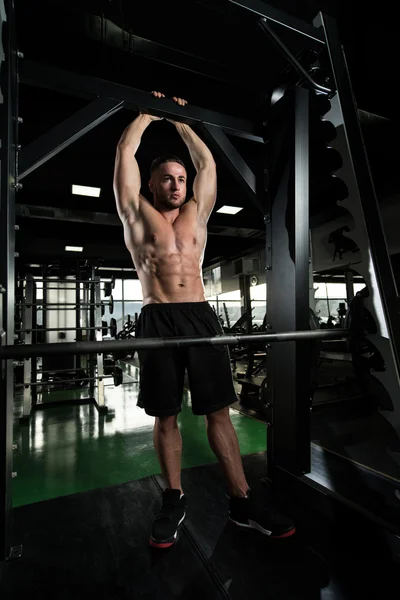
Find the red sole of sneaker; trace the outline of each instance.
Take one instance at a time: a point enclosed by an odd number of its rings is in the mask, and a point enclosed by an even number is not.
[[[270,536],[271,538],[276,539],[281,539],[289,537],[295,534],[296,530],[294,527],[293,529],[279,536]]]
[[[176,540],[172,541],[174,542],[160,543],[154,542],[151,538],[150,541],[150,545],[153,547],[161,549],[165,549],[170,547],[173,546]]]

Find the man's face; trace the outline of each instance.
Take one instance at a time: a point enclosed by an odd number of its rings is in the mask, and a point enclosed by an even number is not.
[[[180,207],[184,204],[186,197],[186,190],[187,178],[186,169],[178,163],[174,162],[168,162],[160,165],[152,174],[149,184],[150,189],[154,196],[155,201],[164,207],[173,210]]]

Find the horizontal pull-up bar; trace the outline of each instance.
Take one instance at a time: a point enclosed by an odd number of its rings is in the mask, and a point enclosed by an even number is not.
[[[19,69],[20,82],[29,85],[91,99],[95,97],[112,99],[123,102],[125,108],[148,112],[156,116],[160,116],[184,122],[190,125],[201,123],[211,124],[219,127],[226,133],[261,143],[265,143],[263,138],[257,134],[256,127],[252,121],[202,108],[189,104],[183,107],[179,105],[171,99],[166,98],[161,102],[149,92],[98,78],[65,70],[24,59],[20,62]]]
[[[135,338],[124,340],[96,341],[86,341],[2,346],[0,350],[0,358],[5,359],[20,359],[53,355],[77,355],[95,353],[102,354],[102,353],[134,351],[146,349],[156,349],[212,345],[210,346],[225,345],[250,344],[263,342],[267,343],[291,341],[338,339],[350,336],[350,331],[343,329],[335,329],[331,330],[311,330],[276,333],[233,335],[220,335],[212,337],[186,337],[164,338]]]

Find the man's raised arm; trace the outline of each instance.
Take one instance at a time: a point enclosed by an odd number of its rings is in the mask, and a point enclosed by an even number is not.
[[[198,206],[198,214],[200,219],[206,222],[208,219],[214,207],[216,199],[217,187],[216,165],[213,157],[209,149],[194,131],[187,125],[179,122],[171,121],[174,125],[188,148],[192,161],[197,173],[193,185],[194,199]]]
[[[114,173],[114,180],[113,184],[118,214],[123,221],[127,218],[136,218],[139,210],[141,181],[140,172],[135,156],[145,130],[153,120],[159,120],[159,118],[151,116],[147,114],[140,114],[124,131],[117,146]]]

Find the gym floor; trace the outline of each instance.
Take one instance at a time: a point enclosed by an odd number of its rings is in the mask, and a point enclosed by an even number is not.
[[[389,597],[389,589],[398,583],[398,565],[392,560],[387,539],[360,515],[347,514],[340,503],[333,507],[334,521],[327,520],[302,498],[282,495],[276,498],[281,510],[295,518],[297,534],[284,542],[269,539],[253,531],[238,530],[228,522],[226,489],[218,465],[207,441],[204,419],[192,416],[190,405],[190,393],[186,391],[179,420],[183,441],[183,486],[190,499],[190,511],[180,530],[177,543],[171,550],[153,552],[148,543],[149,529],[161,502],[162,482],[152,443],[153,420],[136,406],[138,390],[136,367],[125,363],[124,385],[106,387],[107,416],[99,415],[93,405],[67,405],[61,401],[72,396],[71,390],[51,394],[51,400],[60,400],[60,405],[35,411],[28,425],[19,423],[23,399],[16,397],[14,441],[16,445],[14,467],[18,474],[13,480],[13,509],[12,546],[22,547],[22,557],[0,564],[0,595],[5,598],[23,599],[32,592],[44,599],[83,600],[93,593],[100,600],[161,600],[267,598],[271,600],[346,600]],[[262,504],[267,491],[264,485],[266,436],[265,423],[231,409],[232,419],[238,435],[246,475],[256,497]],[[344,476],[343,480],[353,481],[353,473]],[[86,395],[85,389],[74,394]]]
[[[124,384],[120,386],[106,385],[105,400],[109,410],[106,416],[99,415],[93,404],[70,405],[63,404],[62,400],[87,396],[86,388],[76,391],[59,391],[42,395],[42,402],[60,400],[60,406],[33,411],[29,424],[21,424],[18,419],[22,413],[22,396],[15,396],[14,444],[18,445],[14,453],[14,470],[18,475],[13,480],[12,490],[14,507],[136,480],[161,472],[153,447],[152,435],[154,418],[146,415],[144,411],[136,406],[138,393],[137,368],[124,362]],[[204,419],[193,416],[190,406],[190,392],[185,391],[182,411],[178,417],[183,440],[182,468],[187,468],[217,462],[208,444]],[[238,435],[242,456],[266,450],[266,427],[263,423],[231,409],[232,420]]]

